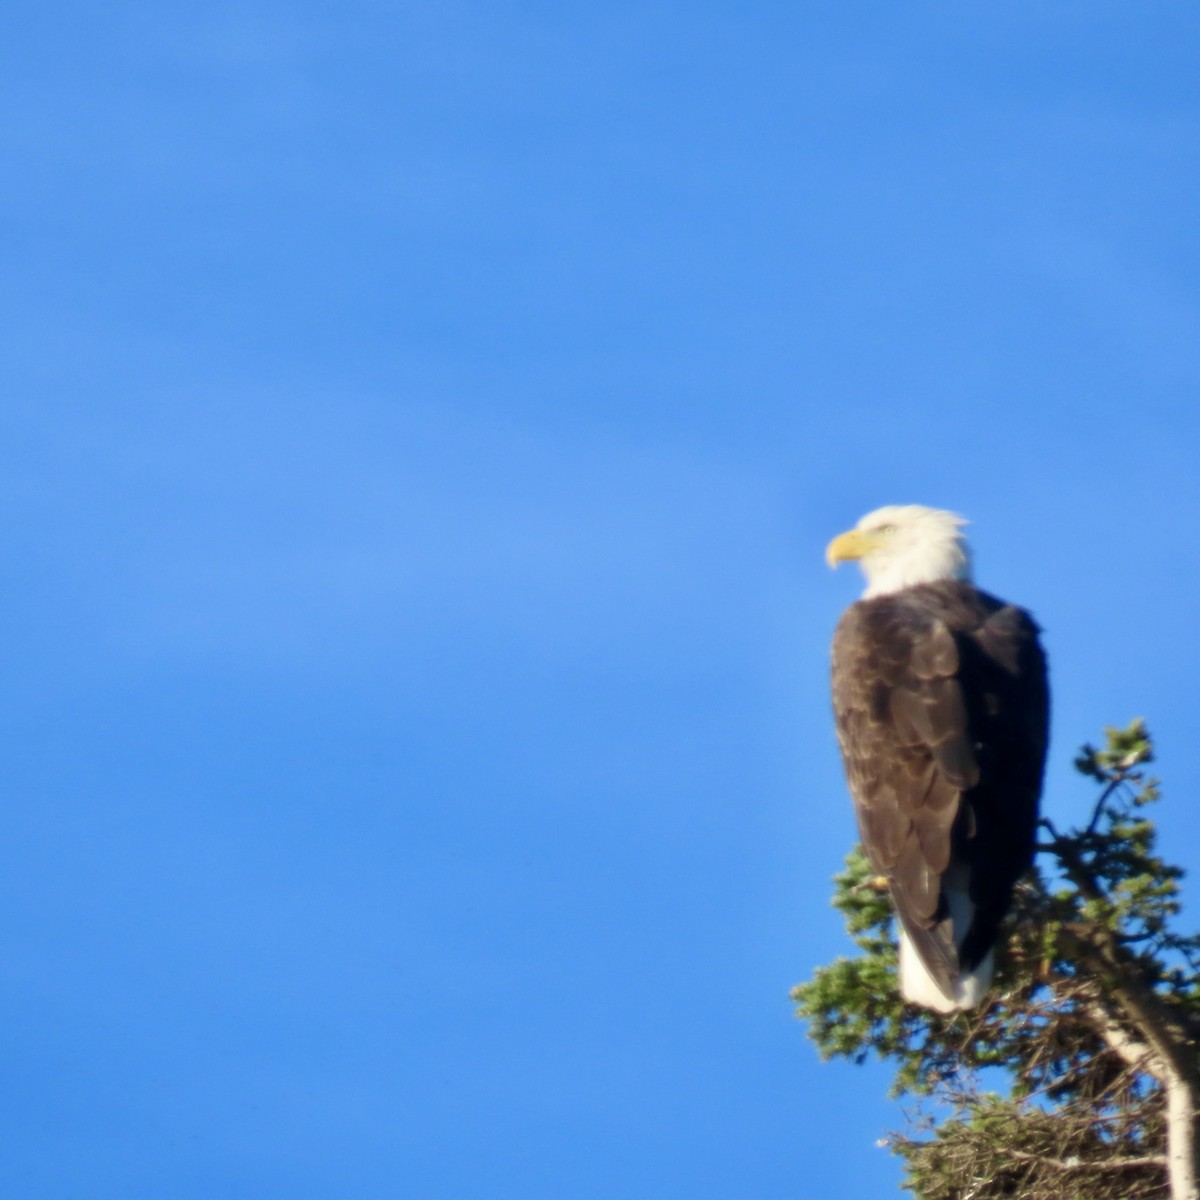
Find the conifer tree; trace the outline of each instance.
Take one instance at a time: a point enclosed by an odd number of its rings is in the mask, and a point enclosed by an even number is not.
[[[1159,798],[1158,782],[1144,772],[1154,753],[1144,721],[1136,720],[1125,729],[1107,729],[1104,748],[1084,745],[1075,766],[1096,783],[1098,794],[1087,824],[1061,832],[1043,820],[1037,865],[1018,886],[991,994],[977,1010],[945,1016],[904,1003],[897,990],[894,922],[885,879],[875,876],[860,849],[849,855],[833,896],[859,953],[821,968],[792,994],[820,1053],[861,1063],[873,1054],[895,1065],[894,1093],[908,1102],[908,1127],[887,1140],[905,1163],[906,1187],[923,1200],[1199,1200],[1196,1126],[1200,1077],[1200,937],[1178,931],[1180,869],[1161,858],[1149,809]]]

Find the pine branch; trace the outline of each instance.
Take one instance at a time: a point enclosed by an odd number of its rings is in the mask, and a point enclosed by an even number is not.
[[[1064,1172],[1105,1172],[1118,1170],[1141,1169],[1149,1167],[1160,1167],[1166,1169],[1168,1158],[1164,1155],[1129,1156],[1105,1160],[1060,1159],[1048,1156],[1035,1154],[1014,1148],[1010,1148],[1005,1152],[1019,1160],[1036,1162]]]

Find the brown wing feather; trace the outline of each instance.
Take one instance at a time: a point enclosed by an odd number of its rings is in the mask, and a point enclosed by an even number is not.
[[[833,692],[838,734],[864,848],[874,867],[888,877],[898,915],[925,964],[949,996],[960,969],[969,969],[985,955],[1010,900],[1012,885],[1031,861],[1046,735],[1046,674],[1034,622],[1024,613],[962,583],[946,581],[851,605],[833,639]],[[966,876],[977,915],[960,953],[955,946],[940,883],[951,870]]]

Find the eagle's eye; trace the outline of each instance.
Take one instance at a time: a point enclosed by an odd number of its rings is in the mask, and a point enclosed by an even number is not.
[[[877,527],[875,532],[882,534],[889,535],[895,533],[897,527],[893,524],[885,524]]]

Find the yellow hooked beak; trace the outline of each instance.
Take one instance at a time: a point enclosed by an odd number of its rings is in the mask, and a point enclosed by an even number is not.
[[[855,529],[840,534],[829,543],[825,553],[826,561],[831,568],[836,568],[839,562],[859,560],[881,543],[882,538],[879,533],[862,531]]]

